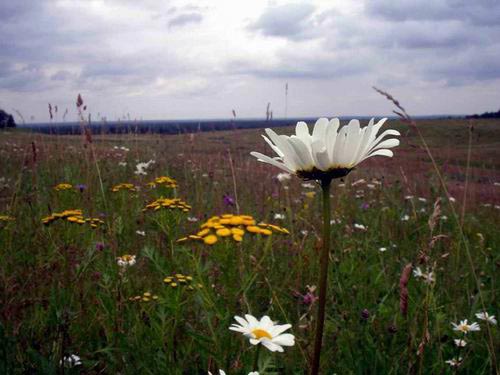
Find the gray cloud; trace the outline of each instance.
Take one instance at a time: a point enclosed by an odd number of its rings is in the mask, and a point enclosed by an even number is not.
[[[493,0],[435,0],[431,1],[421,0],[401,0],[397,2],[390,0],[372,0],[366,2],[366,9],[368,14],[391,21],[424,20],[442,21],[445,20],[457,20],[462,21],[479,26],[497,26],[500,15],[500,2]]]
[[[168,21],[168,26],[169,28],[180,27],[184,26],[188,24],[197,24],[202,22],[203,18],[203,16],[199,13],[194,12],[190,13],[184,13],[176,16]]]
[[[265,36],[280,37],[295,40],[307,39],[313,37],[314,23],[312,16],[315,8],[312,4],[305,3],[301,4],[297,3],[278,6],[269,6],[256,21],[249,25],[248,29],[259,31]]]

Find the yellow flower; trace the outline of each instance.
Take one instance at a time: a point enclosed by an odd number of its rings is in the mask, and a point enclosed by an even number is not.
[[[152,188],[156,188],[158,186],[162,186],[170,188],[177,188],[178,186],[176,180],[173,179],[167,176],[156,177],[152,182],[150,182],[146,185]]]
[[[73,189],[73,186],[71,184],[65,183],[60,183],[54,187],[54,190],[58,191],[69,190]]]
[[[121,190],[126,190],[134,192],[138,190],[137,189],[136,186],[130,183],[121,183],[112,187],[112,192],[118,192]]]
[[[178,209],[184,212],[188,212],[192,207],[180,199],[176,198],[171,199],[169,198],[160,198],[150,203],[145,207],[144,211],[151,210],[155,211],[161,208]]]
[[[287,229],[272,224],[262,223],[256,224],[256,220],[251,215],[242,215],[224,214],[220,216],[214,216],[210,218],[204,223],[200,225],[201,230],[196,233],[196,235],[189,235],[178,240],[178,242],[184,242],[192,239],[202,241],[208,245],[212,245],[218,242],[219,238],[231,237],[236,242],[242,242],[246,232],[254,234],[258,234],[266,236],[272,235],[274,232],[284,234],[290,234]]]

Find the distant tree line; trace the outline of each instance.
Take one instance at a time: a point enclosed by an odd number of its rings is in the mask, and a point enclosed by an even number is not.
[[[500,118],[500,110],[499,110],[495,112],[486,112],[479,115],[477,114],[467,116],[467,118],[478,119],[496,118]]]
[[[3,110],[0,109],[0,128],[11,128],[16,127],[16,124],[12,115],[9,114]]]

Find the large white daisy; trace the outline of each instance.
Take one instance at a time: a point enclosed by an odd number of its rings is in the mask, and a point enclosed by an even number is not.
[[[229,327],[229,329],[241,333],[248,338],[251,344],[256,345],[261,344],[271,351],[284,352],[283,346],[293,346],[295,343],[295,337],[291,334],[283,334],[287,329],[291,328],[291,324],[277,325],[267,316],[263,316],[259,321],[253,315],[246,314],[244,318],[237,316],[234,317],[239,324],[234,324]]]
[[[297,122],[295,135],[289,136],[276,134],[272,129],[265,129],[267,136],[263,136],[265,140],[277,155],[273,158],[258,152],[250,152],[258,160],[275,166],[289,173],[293,173],[305,179],[321,180],[325,178],[337,178],[345,176],[361,162],[373,156],[382,156],[393,157],[393,152],[389,149],[399,145],[399,140],[395,138],[384,139],[388,136],[400,136],[399,132],[390,128],[377,136],[380,129],[387,119],[383,119],[375,123],[372,118],[367,126],[361,129],[359,120],[352,119],[347,126],[340,127],[340,121],[336,118],[329,120],[325,118],[321,118],[316,121],[312,134],[309,133],[309,128],[305,122]]]

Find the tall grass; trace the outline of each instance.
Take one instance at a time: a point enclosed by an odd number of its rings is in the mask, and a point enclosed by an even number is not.
[[[141,135],[93,135],[92,144],[75,136],[47,136],[11,131],[0,142],[0,175],[9,181],[0,192],[0,213],[14,217],[16,221],[0,222],[0,373],[90,373],[201,374],[221,368],[228,373],[248,374],[252,367],[255,349],[244,338],[228,330],[235,314],[267,315],[281,323],[291,323],[296,345],[279,354],[261,351],[260,373],[303,374],[312,354],[314,335],[314,298],[307,297],[317,279],[320,250],[319,232],[320,190],[305,188],[298,179],[281,185],[274,177],[272,170],[253,161],[247,154],[258,145],[258,130],[171,136]],[[475,313],[485,309],[491,314],[498,313],[499,211],[493,206],[500,203],[493,182],[500,180],[498,164],[490,150],[500,138],[497,125],[476,126],[476,131],[492,134],[471,152],[468,173],[467,208],[462,221],[453,219],[461,214],[460,190],[453,168],[467,164],[467,147],[451,147],[450,138],[469,139],[465,124],[443,124],[421,129],[441,174],[437,177],[413,132],[404,137],[393,161],[381,163],[375,160],[333,187],[331,247],[339,250],[329,259],[337,265],[330,274],[322,362],[323,373],[353,374],[454,373],[445,361],[461,355],[460,373],[491,374],[498,368],[492,346],[499,342],[498,327],[480,321],[481,331],[467,334],[468,346],[459,350],[452,341],[460,337],[450,324],[466,318],[476,322]],[[235,198],[240,212],[290,229],[290,235],[246,236],[241,244],[224,239],[211,246],[196,242],[176,243],[176,239],[198,231],[200,223],[214,215],[237,212],[237,208],[223,199],[224,194]],[[40,220],[51,213],[74,208],[82,209],[85,216],[101,218],[106,224],[96,229],[60,221],[45,227]],[[400,282],[403,269],[409,264],[434,271],[435,283],[411,276],[407,281],[407,310],[402,312]],[[146,204],[160,197],[179,197],[193,206],[189,214],[174,210],[143,211]],[[178,180],[178,189],[148,188],[146,183],[165,174]],[[180,286],[173,288],[162,280],[176,274],[191,275],[193,290]],[[136,254],[138,263],[122,271],[116,261],[117,255]],[[134,174],[137,161],[155,160],[146,177]],[[59,361],[71,353],[81,357],[82,365],[64,368]],[[111,187],[124,181],[136,184],[138,191],[111,192]],[[60,182],[86,186],[67,191],[56,191],[52,188]],[[145,302],[130,300],[147,292],[159,298]],[[274,213],[285,213],[285,220],[274,220]],[[113,146],[125,146],[131,151],[115,150]],[[440,197],[442,203],[438,212],[434,204]],[[367,229],[357,229],[354,224],[363,224]],[[410,128],[399,124],[403,134]],[[444,162],[453,173],[443,171]]]

